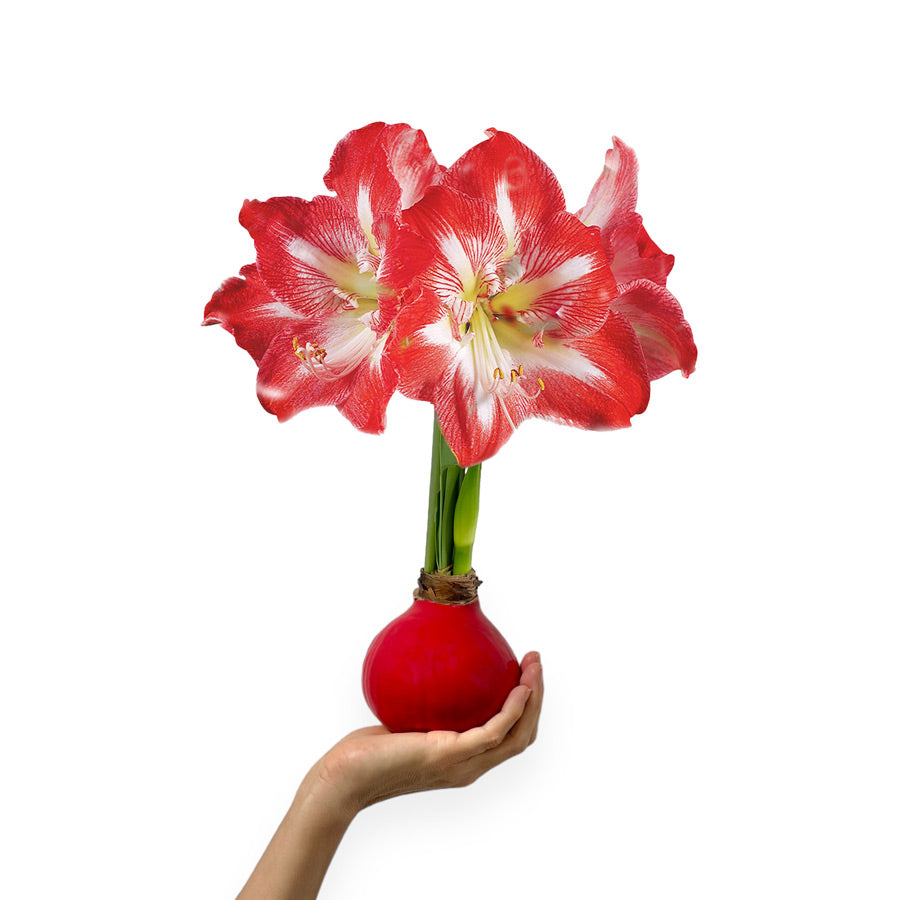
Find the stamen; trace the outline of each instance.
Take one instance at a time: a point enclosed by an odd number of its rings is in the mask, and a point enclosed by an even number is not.
[[[509,416],[505,401],[513,391],[519,391],[523,397],[534,400],[546,389],[542,379],[531,376],[530,381],[526,384],[527,377],[524,364],[510,365],[511,361],[509,353],[498,341],[494,328],[482,304],[477,304],[470,321],[470,330],[466,337],[471,339],[471,348],[475,372],[481,390],[488,395],[496,396],[502,410]],[[506,377],[507,371],[509,375],[508,381]]]
[[[379,339],[369,327],[361,327],[355,336],[331,347],[331,351],[310,341],[303,345],[300,338],[294,336],[292,341],[293,351],[311,373],[317,378],[329,381],[344,377],[367,359],[378,360],[387,339],[387,333]]]
[[[539,396],[541,392],[545,390],[545,384],[541,378],[537,378],[537,389],[533,393],[529,393],[523,386],[521,389],[524,395],[530,400],[534,400]]]
[[[302,347],[298,337],[294,336],[292,341],[293,351],[296,356],[305,363],[311,372],[318,377],[322,375],[325,365],[324,361],[327,355],[327,350],[314,343],[307,343]],[[321,367],[316,369],[317,362]]]

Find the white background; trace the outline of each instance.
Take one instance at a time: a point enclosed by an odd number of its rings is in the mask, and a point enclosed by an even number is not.
[[[450,163],[492,125],[515,133],[549,162],[575,210],[584,202],[614,133],[636,148],[642,166],[639,208],[653,237],[678,259],[669,283],[693,325],[700,354],[695,376],[656,381],[650,408],[629,430],[599,435],[529,422],[485,468],[476,561],[485,609],[518,651],[542,650],[548,684],[540,738],[531,750],[465,790],[406,797],[367,810],[351,827],[327,877],[321,897],[726,898],[894,898],[900,895],[896,412],[898,198],[894,42],[876,3],[560,3],[545,4],[279,3],[36,4],[6,13],[3,42],[3,516],[1,896],[12,898],[230,898],[241,887],[310,764],[345,732],[373,721],[360,695],[359,668],[370,638],[407,605],[422,556],[431,411],[397,396],[383,437],[360,435],[332,409],[314,410],[280,426],[255,401],[255,365],[223,330],[198,327],[209,294],[254,254],[236,216],[244,197],[319,194],[332,147],[346,131],[380,118],[424,128],[440,161]]]

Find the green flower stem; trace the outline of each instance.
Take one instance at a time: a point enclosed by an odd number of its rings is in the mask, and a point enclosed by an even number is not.
[[[432,448],[425,560],[425,571],[464,574],[471,568],[471,559],[478,513],[481,465],[472,466],[467,470],[459,466],[457,459],[447,444],[435,419]]]
[[[467,574],[472,567],[472,551],[475,537],[479,507],[481,471],[481,463],[468,468],[463,477],[459,491],[454,518],[454,540],[453,575]]]
[[[453,542],[454,532],[453,526],[455,509],[461,472],[464,471],[458,466],[451,466],[443,470],[442,483],[442,503],[440,527],[440,545],[438,549],[438,571],[449,570],[452,565],[454,550]]]
[[[435,419],[433,433],[427,527],[425,561],[424,568],[426,572],[432,573],[436,567],[437,528],[440,497],[441,476],[440,461],[441,444],[444,440],[436,418]]]

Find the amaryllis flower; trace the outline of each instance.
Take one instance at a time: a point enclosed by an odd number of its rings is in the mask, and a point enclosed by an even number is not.
[[[373,124],[348,134],[335,149],[325,181],[337,196],[319,196],[310,201],[289,196],[245,203],[239,219],[253,237],[257,252],[257,264],[243,268],[241,279],[228,279],[207,305],[204,324],[222,323],[259,364],[257,392],[263,406],[283,421],[306,407],[333,404],[359,429],[375,433],[383,431],[386,406],[398,382],[393,353],[393,326],[403,286],[428,260],[427,247],[400,222],[401,209],[415,203],[444,170],[436,163],[423,134],[405,125]]]
[[[587,203],[577,214],[583,223],[599,227],[603,240],[603,245],[618,286],[618,294],[610,308],[626,317],[638,336],[647,364],[649,377],[654,380],[680,368],[685,377],[694,371],[697,353],[691,330],[676,299],[666,288],[666,281],[674,263],[674,257],[663,252],[649,236],[636,209],[638,186],[638,166],[635,152],[618,138],[613,138],[613,147],[607,151],[604,169],[589,195]]]
[[[619,292],[604,251],[602,233],[565,211],[563,193],[549,168],[530,150],[511,135],[491,130],[489,139],[466,153],[402,218],[428,243],[434,258],[413,283],[416,294],[401,310],[397,323],[402,393],[433,402],[444,437],[463,467],[474,464],[494,454],[523,420],[532,415],[586,428],[622,427],[646,407],[650,394],[646,365],[635,334],[625,318],[609,308]]]

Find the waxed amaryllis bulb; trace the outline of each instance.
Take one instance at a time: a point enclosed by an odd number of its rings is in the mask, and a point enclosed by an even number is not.
[[[478,600],[462,604],[447,604],[417,598],[410,608],[380,632],[370,646],[363,666],[363,690],[368,705],[383,724],[392,732],[444,730],[461,731],[483,724],[500,710],[508,694],[519,683],[520,669],[514,653],[504,638],[483,613]]]

